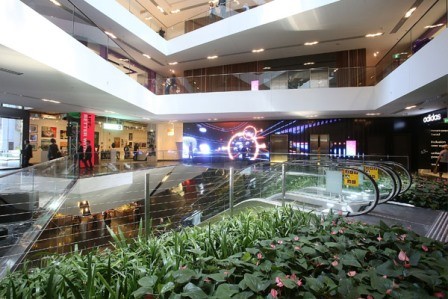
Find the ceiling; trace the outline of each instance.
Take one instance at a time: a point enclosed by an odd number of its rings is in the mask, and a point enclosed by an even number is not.
[[[362,48],[367,48],[367,66],[375,66],[383,57],[392,55],[389,51],[437,0],[402,0],[398,1],[382,0],[345,0],[234,34],[167,55],[138,37],[101,13],[82,0],[71,0],[83,13],[76,13],[77,21],[89,26],[89,19],[102,29],[111,29],[118,38],[116,42],[124,49],[123,54],[128,54],[142,66],[154,70],[159,74],[166,75],[172,70],[181,75],[184,70],[231,64],[243,62],[267,60],[341,51]],[[105,104],[121,116],[114,116],[141,121],[143,117],[150,117],[152,121],[157,121],[157,116],[151,115],[141,109],[30,59],[12,50],[0,45],[0,68],[15,70],[19,69],[25,74],[20,76],[0,71],[0,90],[1,102],[31,107],[36,111],[51,113],[58,113],[82,111],[113,117],[104,113]],[[152,13],[155,19],[168,28],[181,21],[208,9],[208,2],[199,0],[138,0],[142,5]],[[417,91],[406,99],[401,99],[382,108],[382,116],[397,116],[412,115],[409,111],[400,112],[406,102],[412,99],[433,110],[447,107],[447,78]],[[60,20],[56,22],[71,21],[73,17],[72,9],[73,5],[67,0],[60,1],[64,8],[57,8],[49,0],[23,0],[31,7],[40,13]],[[425,16],[429,23],[436,22],[443,12]],[[181,14],[161,13],[155,6],[162,6],[167,12],[180,8]],[[410,18],[404,19],[404,14],[415,5],[419,6]],[[62,104],[53,104],[40,100],[44,98],[61,99]],[[366,33],[384,32],[384,35],[374,38],[365,38]],[[412,34],[417,36],[424,32],[423,28],[414,28]],[[304,46],[304,42],[319,41],[316,46]],[[264,52],[256,54],[252,53],[252,49],[265,48]],[[218,59],[210,61],[205,57],[218,54]],[[148,53],[153,59],[142,58],[142,53]],[[268,118],[283,117],[269,113]],[[176,66],[169,65],[169,61],[178,61]],[[181,121],[189,121],[187,114],[183,119],[176,118]],[[260,1],[246,0],[254,5]],[[231,22],[231,17],[220,22]],[[233,120],[230,114],[226,119]],[[209,117],[203,115],[205,121]],[[153,30],[157,30],[153,23]],[[335,112],[334,116],[340,116]]]

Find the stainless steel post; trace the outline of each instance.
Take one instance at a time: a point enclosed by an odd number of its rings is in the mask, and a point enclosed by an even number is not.
[[[285,163],[282,163],[282,205],[284,208],[285,204],[285,199],[286,187],[285,182],[286,178],[285,171]]]
[[[145,235],[148,236],[151,230],[150,207],[150,174],[146,172],[145,179],[145,192],[144,211],[145,211],[144,216],[145,226],[144,224],[145,230]]]
[[[230,167],[229,180],[229,204],[230,216],[233,217],[233,210],[234,192],[234,171],[233,167]]]

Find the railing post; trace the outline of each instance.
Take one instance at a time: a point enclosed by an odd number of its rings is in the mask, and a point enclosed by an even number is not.
[[[230,216],[233,217],[233,212],[234,194],[234,168],[232,167],[230,167],[229,180],[229,204]]]
[[[282,205],[284,208],[285,204],[285,200],[286,186],[285,182],[286,178],[285,173],[285,163],[282,163]]]
[[[145,213],[144,217],[145,225],[145,235],[148,237],[151,229],[150,224],[151,226],[150,219],[150,184],[149,186],[150,180],[150,175],[151,174],[147,173],[145,175],[145,194],[144,209]]]

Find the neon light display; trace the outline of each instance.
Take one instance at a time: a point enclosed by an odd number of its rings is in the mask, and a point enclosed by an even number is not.
[[[229,159],[233,160],[237,158],[253,160],[257,159],[259,153],[260,145],[257,140],[257,134],[258,132],[256,128],[252,126],[246,126],[243,131],[235,134],[230,138],[227,146],[227,150]]]

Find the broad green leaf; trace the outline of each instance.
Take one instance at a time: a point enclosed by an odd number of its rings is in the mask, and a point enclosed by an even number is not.
[[[313,248],[306,246],[307,247],[302,247],[300,251],[305,255],[310,255],[314,256],[316,254],[316,250]]]
[[[223,273],[216,273],[212,274],[209,274],[206,276],[218,282],[222,282],[226,281],[226,275]]]
[[[133,296],[136,298],[141,298],[145,295],[149,293],[152,293],[152,289],[149,289],[145,287],[140,287],[140,288],[133,292],[132,295]]]
[[[259,253],[260,251],[259,249],[255,248],[246,248],[245,250],[253,255],[255,255]]]
[[[258,266],[261,271],[267,272],[271,271],[272,267],[272,262],[268,260],[266,260],[263,262]]]
[[[170,282],[167,283],[163,285],[163,286],[160,291],[161,294],[163,294],[167,292],[172,291],[174,289],[175,285],[174,283],[170,281]]]
[[[257,293],[258,292],[263,291],[270,285],[270,281],[264,281],[260,278],[252,274],[247,273],[243,275],[245,276],[244,277],[243,281],[245,281],[246,286],[250,288],[253,291]]]
[[[245,252],[242,257],[241,260],[245,262],[247,262],[251,260],[252,256],[249,252]]]
[[[219,285],[215,292],[213,297],[218,299],[223,298],[228,298],[232,297],[232,295],[236,294],[240,291],[239,290],[238,286],[234,285],[226,284],[222,284],[220,285]]]
[[[182,296],[188,297],[193,299],[197,299],[208,298],[207,294],[200,288],[192,283],[188,283],[183,289]]]
[[[361,267],[361,265],[358,261],[354,256],[350,254],[347,254],[340,257],[340,260],[343,265],[357,267]]]
[[[308,277],[307,279],[306,277],[306,285],[312,290],[316,292],[319,292],[323,290],[324,288],[324,286],[322,282],[318,279],[312,277]]]
[[[173,277],[177,283],[182,284],[183,284],[190,281],[192,278],[196,276],[196,272],[194,270],[188,269],[184,269],[182,270],[178,270],[173,272]]]
[[[232,299],[247,299],[251,298],[254,294],[253,292],[247,291],[243,291],[245,292],[241,292],[232,297]]]
[[[151,275],[153,276],[142,277],[142,278],[138,280],[138,284],[142,287],[151,288],[156,284],[158,278],[156,277],[158,276]]]
[[[401,271],[397,269],[395,269],[395,267],[392,261],[389,260],[382,264],[376,267],[376,270],[379,275],[385,275],[389,277],[397,277],[401,275]]]

